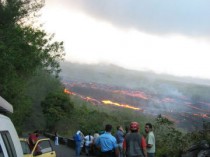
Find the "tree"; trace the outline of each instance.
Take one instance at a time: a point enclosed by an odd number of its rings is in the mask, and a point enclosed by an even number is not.
[[[47,129],[52,130],[53,131],[57,121],[68,118],[71,114],[71,112],[73,109],[73,104],[72,104],[68,95],[62,92],[57,92],[55,93],[50,93],[41,104],[43,111],[44,114],[46,119],[47,125]]]
[[[36,130],[37,128],[42,129],[46,128],[46,124],[44,116],[42,112],[41,101],[43,101],[48,94],[51,93],[63,91],[64,88],[60,80],[42,70],[42,71],[37,72],[37,75],[33,77],[29,80],[27,85],[26,92],[27,96],[30,97],[31,101],[30,113],[24,121],[23,129],[25,129],[23,131],[27,132],[32,130]]]
[[[0,71],[0,93],[2,97],[3,97],[13,105],[14,109],[14,114],[12,118],[17,121],[16,125],[21,125],[28,111],[27,106],[30,107],[30,101],[26,96],[26,86],[29,79],[35,75],[36,75],[37,71],[43,70],[51,74],[57,78],[60,71],[60,67],[59,62],[63,59],[64,55],[64,51],[63,42],[58,42],[53,40],[54,35],[46,33],[40,26],[35,26],[39,11],[44,5],[44,1],[40,0],[30,1],[32,0],[2,0],[0,3]],[[26,112],[21,111],[23,107]]]
[[[156,138],[156,142],[157,152],[156,150],[157,156],[161,156],[169,154],[173,157],[180,156],[180,154],[185,147],[187,146],[186,141],[186,137],[185,139],[183,133],[175,129],[174,124],[173,122],[164,117],[160,115],[156,118],[156,120],[154,125]]]

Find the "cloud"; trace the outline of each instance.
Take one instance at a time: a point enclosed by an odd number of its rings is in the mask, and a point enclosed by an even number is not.
[[[143,70],[151,70],[156,72],[176,75],[181,76],[190,76],[204,78],[210,78],[209,69],[210,64],[208,60],[210,47],[209,43],[210,29],[210,1],[199,0],[187,0],[183,1],[179,0],[174,1],[162,0],[110,0],[112,1],[104,0],[46,0],[46,4],[43,10],[42,20],[46,29],[50,32],[56,33],[56,39],[64,41],[67,54],[66,59],[73,62],[86,63],[111,63],[128,69]]]
[[[206,36],[206,37],[210,35],[210,1],[206,0],[176,0],[174,1],[164,0],[110,0],[62,0],[58,1],[67,7],[73,9],[77,9],[90,15],[101,20],[105,20],[119,27],[125,28],[132,28],[149,33],[168,34],[182,34],[192,36]]]

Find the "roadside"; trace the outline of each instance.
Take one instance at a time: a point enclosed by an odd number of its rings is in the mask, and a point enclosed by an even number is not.
[[[55,143],[52,141],[54,149],[55,149],[56,153],[56,157],[74,157],[75,155],[75,150],[71,148],[66,145],[62,145],[62,144],[57,146],[53,144]],[[85,153],[83,151],[80,157],[86,157]],[[95,157],[93,156],[87,156],[90,157]]]

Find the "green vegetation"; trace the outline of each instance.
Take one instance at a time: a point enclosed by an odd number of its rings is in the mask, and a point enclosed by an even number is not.
[[[69,117],[73,108],[73,104],[71,103],[69,98],[67,94],[61,92],[55,93],[49,93],[46,97],[44,101],[42,101],[41,105],[43,110],[42,110],[44,115],[46,119],[46,124],[47,122],[46,128],[48,128],[50,130],[55,130],[54,125],[59,121]]]
[[[72,134],[78,130],[78,129],[83,131],[86,135],[89,132],[94,133],[94,131],[103,130],[105,125],[105,124],[110,123],[114,126],[113,132],[115,132],[118,125],[121,125],[125,127],[129,125],[131,121],[136,121],[140,123],[141,124],[145,124],[148,120],[153,119],[150,117],[145,115],[140,112],[137,112],[130,109],[128,109],[116,107],[100,105],[94,105],[79,98],[75,97],[71,97],[72,102],[74,102],[74,111],[71,116],[71,118],[69,122],[69,129],[70,133],[67,134]],[[144,126],[141,126],[142,129],[144,129]]]
[[[44,4],[43,5],[43,1],[19,0],[2,0],[0,3],[0,68],[0,90],[1,96],[10,102],[13,106],[15,111],[12,118],[19,132],[20,132],[23,125],[24,120],[30,115],[31,108],[34,103],[30,96],[28,96],[27,91],[30,84],[30,80],[34,77],[38,77],[41,70],[53,77],[57,78],[60,71],[59,61],[63,59],[64,54],[63,49],[63,42],[53,41],[53,35],[47,34],[41,27],[37,27],[35,22],[38,15],[38,12]]]
[[[139,122],[140,126],[140,133],[145,136],[144,126],[146,122],[151,122],[154,127],[154,131],[156,138],[156,148],[157,146],[156,156],[160,157],[164,155],[169,155],[172,157],[179,157],[184,152],[193,144],[204,139],[206,140],[210,140],[210,138],[206,136],[201,132],[186,132],[180,129],[175,127],[173,122],[165,118],[160,115],[156,117],[147,116],[142,113],[138,111],[137,112],[131,109],[128,109],[110,106],[102,105],[95,105],[85,101],[77,97],[71,96],[71,100],[74,105],[74,110],[71,115],[71,118],[67,121],[60,121],[56,126],[57,129],[61,136],[70,137],[78,130],[81,130],[84,134],[93,133],[97,130],[98,131],[103,130],[106,123],[113,124],[113,135],[116,131],[116,127],[121,124],[124,128],[129,125],[131,121],[135,121]]]
[[[71,137],[76,130],[81,129],[86,135],[89,131],[92,133],[97,130],[103,130],[105,124],[109,123],[116,127],[117,125],[128,126],[131,121],[138,121],[141,125],[141,133],[144,134],[144,123],[149,122],[154,123],[157,143],[157,157],[167,153],[177,156],[191,144],[201,139],[207,138],[198,132],[190,133],[184,133],[174,128],[173,123],[161,116],[156,119],[152,117],[147,116],[142,113],[128,109],[90,104],[76,97],[70,97],[62,92],[64,88],[59,79],[58,75],[61,69],[59,63],[62,61],[64,54],[63,42],[54,41],[53,34],[49,34],[43,30],[41,26],[37,26],[36,19],[38,12],[44,4],[42,1],[20,0],[2,0],[0,3],[0,76],[0,95],[13,105],[14,109],[14,113],[11,117],[19,133],[27,132],[37,130],[46,130],[53,133],[56,129],[63,136]],[[151,75],[142,76],[143,74],[137,75],[136,71],[132,71],[128,74],[113,75],[120,72],[119,68],[114,67],[115,71],[110,71],[110,75],[105,77],[103,73],[100,73],[101,77],[95,79],[102,81],[98,83],[121,85],[125,85],[136,88],[141,88],[156,93],[157,91],[161,92],[161,86],[157,85],[161,82],[149,79],[149,84],[147,82]],[[178,87],[181,92],[191,97],[196,101],[201,100],[209,100],[208,94],[210,90],[201,86],[196,86],[192,91],[188,83],[185,87],[180,83],[175,84],[173,81],[173,87]],[[87,72],[87,77],[94,76]],[[130,86],[125,82],[133,82]],[[107,82],[102,79],[100,78],[106,78]],[[119,82],[119,75],[122,79]],[[136,82],[132,80],[136,77]],[[117,131],[114,128],[113,132]],[[94,79],[88,78],[92,81]],[[127,79],[125,76],[129,76]]]

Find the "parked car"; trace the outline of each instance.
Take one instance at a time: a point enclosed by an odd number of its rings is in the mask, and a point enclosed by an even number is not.
[[[46,138],[42,139],[39,139],[36,143],[32,151],[31,151],[29,146],[28,139],[22,138],[20,138],[21,145],[23,150],[24,157],[36,157],[34,156],[39,157],[56,157],[56,153],[52,146],[51,141],[50,143],[50,139]]]
[[[7,157],[23,157],[23,154],[21,146],[17,132],[12,122],[8,116],[8,114],[12,114],[13,112],[13,106],[3,98],[0,95],[0,156]]]

